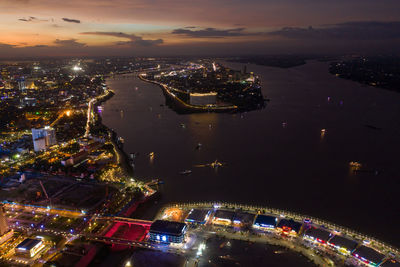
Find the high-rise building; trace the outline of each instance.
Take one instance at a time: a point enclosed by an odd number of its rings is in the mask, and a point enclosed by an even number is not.
[[[0,236],[2,236],[6,233],[7,233],[9,229],[8,226],[6,219],[4,206],[2,204],[0,207]]]
[[[34,151],[36,152],[41,151],[46,149],[46,142],[45,137],[40,137],[42,138],[33,139]]]
[[[54,128],[47,126],[45,128],[37,129],[32,129],[32,136],[34,147],[34,151],[38,152],[39,151],[44,150],[50,146],[55,145],[57,142]]]
[[[19,77],[21,78],[17,79],[18,85],[20,91],[25,91],[26,89],[25,78],[23,77]]]

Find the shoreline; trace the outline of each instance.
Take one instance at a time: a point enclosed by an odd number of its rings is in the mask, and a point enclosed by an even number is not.
[[[127,153],[117,144],[117,139],[118,135],[116,131],[110,128],[103,123],[101,115],[97,115],[97,123],[107,131],[110,137],[110,141],[112,144],[115,150],[116,155],[115,156],[120,159],[118,163],[126,174],[128,176],[133,176],[134,171],[132,167],[129,163],[129,157]],[[94,104],[94,107],[97,107],[111,99],[115,94],[115,92],[109,89],[107,95],[103,97]]]

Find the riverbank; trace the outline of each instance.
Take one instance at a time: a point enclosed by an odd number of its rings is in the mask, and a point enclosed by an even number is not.
[[[122,146],[118,144],[118,137],[117,132],[103,124],[101,115],[97,115],[94,124],[96,124],[105,130],[110,138],[111,143],[113,146],[116,159],[116,164],[120,166],[126,176],[133,177],[133,168],[130,164],[129,158],[126,152],[124,151]],[[108,89],[106,94],[96,98],[96,102],[93,103],[93,109],[94,109],[101,105],[110,99],[115,95],[114,91]]]

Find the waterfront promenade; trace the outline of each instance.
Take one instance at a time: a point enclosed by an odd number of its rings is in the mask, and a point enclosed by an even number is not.
[[[313,227],[319,228],[355,241],[360,245],[366,245],[385,255],[387,259],[392,258],[400,259],[400,250],[371,236],[366,235],[336,224],[310,216],[285,210],[275,209],[270,207],[246,205],[233,203],[221,202],[197,202],[193,203],[172,203],[163,207],[155,219],[161,219],[167,209],[181,209],[187,212],[193,209],[222,210],[246,212],[257,215],[261,214],[266,215],[273,216],[279,219],[291,219],[303,224],[305,220],[310,222]],[[240,231],[223,231],[220,227],[214,228],[213,226],[213,231],[217,231],[218,234],[228,237],[234,238],[234,237],[247,240],[253,239],[275,245],[279,245],[301,253],[311,259],[315,258],[315,254],[311,253],[309,249],[304,249],[307,247],[333,257],[337,260],[353,264],[355,260],[353,257],[347,257],[338,253],[331,249],[325,244],[321,245],[312,245],[308,242],[304,241],[301,234],[296,238],[290,238],[282,239],[282,236],[277,232],[272,231],[263,236],[262,234],[258,236],[249,235]],[[211,221],[205,223],[211,225]],[[324,260],[325,264],[330,261]],[[320,265],[319,259],[316,264]],[[276,234],[270,235],[272,233]]]

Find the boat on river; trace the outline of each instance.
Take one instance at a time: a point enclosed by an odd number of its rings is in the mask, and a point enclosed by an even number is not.
[[[182,175],[188,175],[192,173],[192,170],[184,170],[179,173]]]

